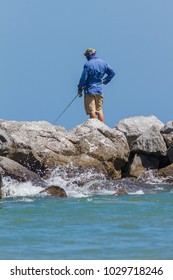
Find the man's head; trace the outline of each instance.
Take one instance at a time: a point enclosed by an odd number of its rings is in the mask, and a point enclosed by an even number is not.
[[[96,52],[96,50],[92,48],[88,48],[85,52],[84,55],[86,56],[87,60],[89,60],[95,56]]]

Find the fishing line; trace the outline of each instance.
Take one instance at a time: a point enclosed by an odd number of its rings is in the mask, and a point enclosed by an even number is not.
[[[58,117],[53,123],[53,126],[55,124],[64,113],[67,109],[79,95],[77,94],[73,99],[61,113]]]

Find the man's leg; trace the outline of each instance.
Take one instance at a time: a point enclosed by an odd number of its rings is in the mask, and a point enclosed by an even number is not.
[[[86,114],[90,116],[90,118],[96,118],[96,115],[95,110],[96,112],[95,103],[95,98],[94,94],[85,94],[84,102]]]
[[[96,118],[96,113],[94,112],[92,112],[88,115],[90,115],[90,118]]]
[[[102,122],[104,122],[104,118],[103,111],[102,106],[103,108],[103,96],[102,94],[98,94],[94,96],[96,96],[96,110],[98,117],[98,119]]]
[[[102,122],[104,123],[104,117],[103,113],[98,113],[98,119]]]

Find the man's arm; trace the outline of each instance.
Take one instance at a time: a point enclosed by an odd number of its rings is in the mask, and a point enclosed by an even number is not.
[[[78,89],[80,89],[84,88],[85,85],[88,77],[88,70],[86,66],[84,64],[84,68],[80,79],[78,86]]]
[[[108,65],[107,64],[107,68],[106,72],[107,76],[102,80],[103,84],[106,84],[110,82],[115,75],[115,70],[114,72],[113,68]]]

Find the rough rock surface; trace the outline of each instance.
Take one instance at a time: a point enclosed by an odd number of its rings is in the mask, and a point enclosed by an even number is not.
[[[56,127],[46,122],[26,122],[4,121],[0,121],[0,130],[9,138],[8,153],[8,157],[21,164],[32,171],[36,172],[41,175],[45,173],[45,170],[53,169],[57,166],[72,163],[76,166],[81,166],[84,168],[88,168],[92,165],[95,169],[100,169],[100,167],[111,174],[114,174],[114,177],[121,176],[121,171],[128,159],[130,151],[125,135],[114,128],[112,129],[108,127],[104,124],[97,120],[92,119],[91,118],[68,133],[63,127]]]
[[[45,184],[44,182],[39,175],[36,174],[36,173],[29,170],[18,163],[8,158],[0,156],[0,167],[3,171],[3,176],[9,176],[14,179],[15,179],[19,182],[25,182],[29,181],[33,183],[33,185],[38,186],[45,186]]]
[[[172,177],[173,149],[173,121],[169,122],[165,125],[154,116],[139,116],[125,119],[119,122],[114,128],[110,128],[106,125],[96,119],[90,119],[79,125],[67,132],[63,127],[58,126],[54,126],[49,123],[44,121],[34,122],[21,122],[0,120],[0,167],[4,173],[0,176],[9,176],[19,181],[30,181],[35,185],[46,187],[44,179],[48,179],[51,173],[56,167],[65,169],[67,176],[75,178],[75,174],[82,174],[88,171],[95,171],[111,179],[119,179],[123,177],[130,177],[137,178],[146,171],[153,169],[158,174],[165,168],[169,169],[169,172],[164,171],[165,176]],[[79,181],[78,186],[82,185]]]
[[[171,164],[167,166],[158,170],[157,173],[158,176],[161,177],[165,177],[163,178],[169,177],[170,178],[171,176],[172,180],[173,183],[173,164]]]
[[[88,155],[98,160],[104,164],[105,162],[105,167],[107,170],[114,167],[117,172],[122,169],[128,160],[129,154],[130,152],[126,137],[123,133],[114,128],[112,129],[107,126],[99,121],[95,119],[90,119],[73,129],[71,133],[78,139],[78,146],[82,154]]]
[[[153,126],[151,128],[147,130],[143,133],[132,143],[132,147],[131,151],[135,153],[142,153],[156,156],[157,157],[166,156],[167,151],[167,147],[163,137],[161,134],[159,129]]]
[[[65,129],[61,127],[56,127],[47,122],[43,121],[37,122],[27,122],[5,121],[1,121],[0,124],[1,131],[7,135],[8,139],[8,157],[18,162],[24,166],[34,171],[40,172],[44,169],[46,164],[52,163],[50,159],[56,157],[57,153],[61,155],[68,156],[76,154],[76,150],[74,145],[67,138],[67,133]]]
[[[124,119],[118,122],[115,127],[126,135],[130,148],[133,141],[135,140],[146,131],[152,127],[155,127],[159,129],[160,130],[164,125],[163,123],[154,116],[134,116],[136,117],[132,117]]]
[[[163,136],[164,139],[168,148],[171,148],[169,147],[173,146],[173,121],[171,121],[167,123],[161,130],[162,131],[160,131]]]
[[[1,192],[2,184],[2,177],[0,172],[0,200],[2,197],[2,190]]]

